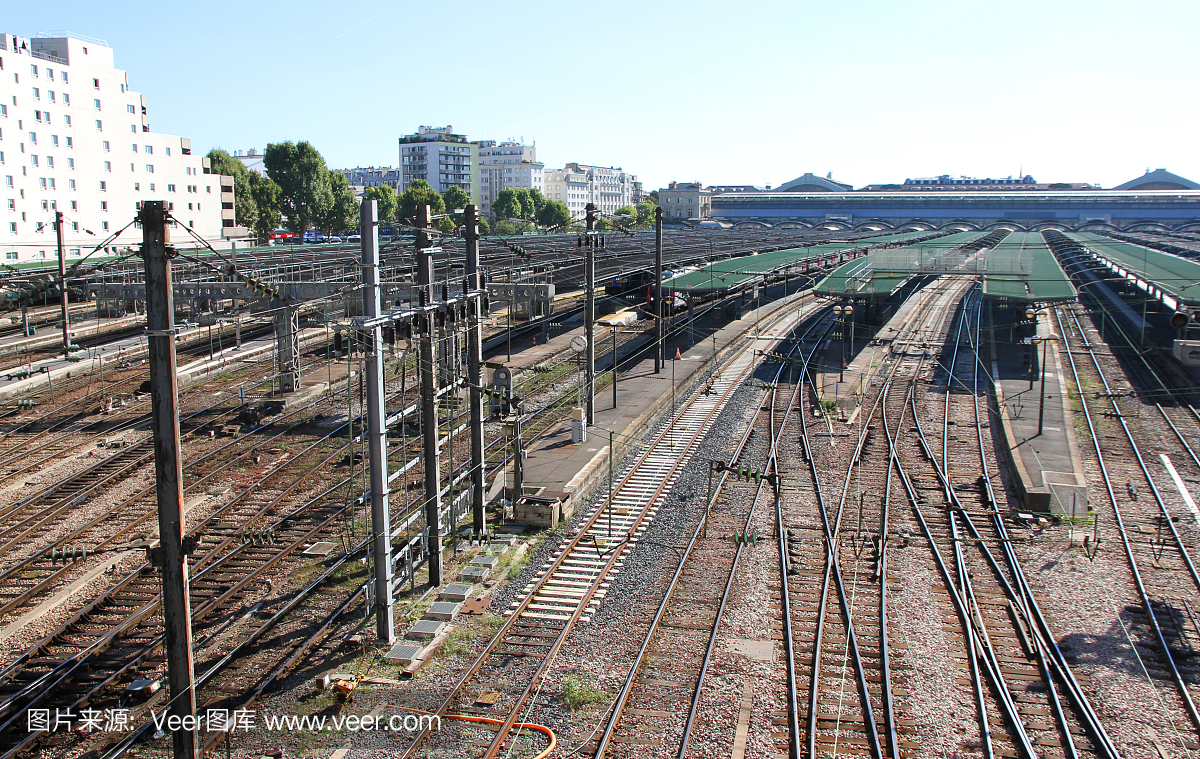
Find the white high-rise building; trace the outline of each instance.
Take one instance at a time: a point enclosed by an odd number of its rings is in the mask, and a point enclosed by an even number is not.
[[[640,192],[640,186],[635,175],[630,174],[619,168],[584,165],[576,163],[568,163],[564,168],[545,172],[545,194],[548,200],[565,202],[574,217],[584,216],[587,203],[592,203],[603,213],[612,214],[622,207],[636,205],[635,193]]]
[[[127,72],[114,68],[113,50],[103,41],[62,32],[56,36],[24,38],[8,34],[0,35],[0,204],[0,251],[5,262],[53,259],[57,254],[53,224],[56,210],[64,212],[64,235],[68,256],[86,255],[108,236],[133,222],[142,200],[165,200],[175,218],[209,241],[243,233],[234,227],[233,178],[207,173],[207,159],[192,154],[190,139],[150,131],[145,96],[130,89]],[[140,244],[140,232],[132,226],[107,246],[110,250]]]
[[[405,191],[414,179],[425,179],[440,195],[452,186],[457,186],[467,191],[476,203],[479,197],[478,146],[468,141],[464,135],[454,134],[452,126],[440,127],[420,126],[417,133],[400,137],[401,182],[399,192]]]
[[[478,143],[480,192],[478,201],[481,215],[491,216],[493,203],[501,191],[507,189],[535,189],[544,193],[544,165],[536,160],[536,149],[534,145],[526,145],[513,141],[498,142],[491,140],[483,140]]]

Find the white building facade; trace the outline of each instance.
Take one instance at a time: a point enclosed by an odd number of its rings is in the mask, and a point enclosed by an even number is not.
[[[488,140],[478,142],[479,185],[480,189],[478,200],[480,213],[485,216],[492,216],[492,205],[500,192],[506,189],[524,189],[545,192],[544,175],[544,165],[536,160],[536,147],[512,141],[499,142]]]
[[[545,195],[550,200],[565,202],[575,218],[584,216],[587,203],[592,203],[603,213],[612,214],[622,207],[635,205],[635,193],[641,190],[636,176],[617,168],[568,163],[564,168],[545,172]]]
[[[103,41],[72,35],[26,38],[4,33],[0,38],[0,204],[0,253],[4,262],[52,259],[58,255],[53,224],[56,210],[64,213],[64,234],[68,257],[86,255],[105,239],[133,221],[143,200],[166,200],[174,217],[214,244],[235,233],[232,178],[206,173],[208,160],[192,153],[189,139],[150,131],[145,96],[130,89],[127,73],[114,67],[113,51]],[[140,231],[132,226],[105,247],[111,250],[140,244]]]
[[[711,201],[712,193],[711,189],[706,189],[701,182],[678,182],[672,181],[667,188],[663,188],[658,191],[659,203],[667,217],[675,219],[707,219],[711,217]]]
[[[454,134],[452,126],[440,127],[420,126],[417,133],[399,137],[400,148],[401,178],[399,191],[404,192],[415,178],[426,180],[440,195],[453,186],[457,186],[467,191],[473,201],[477,203],[479,198],[478,145],[469,142],[464,135]]]

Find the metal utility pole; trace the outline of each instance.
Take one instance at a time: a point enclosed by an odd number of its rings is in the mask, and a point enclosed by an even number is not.
[[[392,594],[391,540],[384,372],[385,365],[382,326],[376,323],[368,329],[369,346],[366,364],[367,425],[374,569],[374,598],[377,632],[380,641],[390,644],[394,641],[395,633]],[[369,320],[382,316],[378,238],[377,200],[363,199],[360,213],[364,316]]]
[[[585,330],[587,342],[586,350],[585,385],[585,425],[595,425],[594,401],[595,391],[595,351],[594,328],[595,296],[595,251],[596,239],[595,234],[596,208],[593,203],[587,203],[586,208],[585,291]]]
[[[658,374],[662,370],[663,354],[662,298],[662,289],[661,285],[663,260],[663,211],[662,207],[655,207],[655,247],[654,294],[655,310],[654,308],[655,323],[654,373]]]
[[[145,267],[148,355],[151,389],[153,441],[160,544],[158,555],[163,587],[162,605],[169,680],[169,715],[192,722],[196,713],[187,555],[191,551],[184,546],[185,529],[178,407],[173,293],[170,260],[167,204],[162,201],[145,201],[140,214],[143,231],[143,255]],[[174,759],[194,759],[197,755],[195,730],[181,729],[172,731]]]
[[[616,410],[618,403],[617,395],[618,393],[617,381],[618,377],[617,368],[617,359],[618,355],[617,346],[617,325],[614,323],[611,329],[612,339],[612,385],[613,407]]]
[[[433,258],[428,249],[431,245],[429,230],[430,214],[427,204],[417,207],[417,272],[421,312],[420,319],[419,360],[420,391],[422,408],[423,461],[429,582],[433,586],[441,585],[443,578],[440,523],[440,475],[439,438],[437,411],[437,376],[434,365],[434,312],[431,307],[433,291]]]
[[[239,299],[235,296],[232,301],[235,317],[235,350],[240,350],[242,345],[241,340],[240,306]],[[231,262],[233,269],[231,273],[231,278],[237,276],[237,241],[231,241]]]
[[[473,528],[474,534],[482,536],[486,529],[484,452],[482,394],[482,358],[481,343],[482,297],[478,296],[469,303],[470,317],[468,324],[468,371],[470,427],[470,448]],[[466,257],[465,263],[466,285],[469,291],[481,291],[483,286],[479,264],[479,233],[475,205],[467,205],[464,210]]]
[[[63,350],[65,354],[71,351],[70,328],[66,275],[63,221],[63,212],[55,211],[55,226],[57,241],[57,248],[59,268],[59,285],[62,316]]]

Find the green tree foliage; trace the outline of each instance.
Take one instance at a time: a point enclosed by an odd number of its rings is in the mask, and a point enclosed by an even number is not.
[[[260,241],[267,240],[271,234],[280,226],[281,218],[279,203],[280,187],[268,177],[254,172],[248,172],[249,186],[257,211],[257,216],[253,229]]]
[[[652,190],[648,195],[653,201],[657,206],[659,203],[659,194],[658,190]]]
[[[541,211],[546,207],[549,202],[542,192],[536,188],[527,190],[528,196],[531,200],[532,210],[526,218],[536,219]]]
[[[377,200],[378,220],[382,222],[390,222],[395,220],[398,201],[397,194],[389,185],[381,185],[368,188],[364,192],[364,198]]]
[[[638,204],[636,209],[637,225],[643,227],[653,225],[655,218],[655,210],[658,206],[654,203],[649,201],[643,201]]]
[[[359,226],[359,206],[357,198],[345,175],[335,171],[328,171],[327,180],[332,199],[331,203],[318,218],[320,228],[327,232],[332,233],[354,229]]]
[[[489,222],[486,218],[478,217],[479,231],[480,235],[486,235],[491,234],[491,230]]]
[[[329,173],[324,160],[318,151],[307,141],[297,143],[287,142],[267,145],[264,161],[268,176],[280,187],[280,210],[287,218],[287,229],[299,235],[313,227],[334,202],[329,182]]]
[[[237,225],[253,229],[257,226],[259,211],[252,193],[250,176],[251,174],[242,162],[223,150],[214,148],[207,153],[213,173],[234,177],[235,221]]]
[[[515,222],[509,220],[503,219],[496,222],[494,229],[494,234],[502,236],[510,236],[523,234],[535,230],[531,224],[519,221]]]
[[[469,193],[459,186],[453,185],[447,189],[443,195],[444,207],[448,211],[465,208],[465,206],[471,204],[471,199]]]
[[[545,227],[559,227],[569,225],[572,219],[572,215],[566,204],[561,201],[548,201],[543,206],[538,213],[536,219],[539,224]]]
[[[509,188],[500,191],[492,205],[493,215],[497,220],[510,219],[526,219],[526,206],[532,207],[532,202],[526,190]]]
[[[445,207],[443,198],[432,187],[426,180],[414,179],[404,192],[399,195],[396,214],[396,220],[402,224],[414,225],[416,221],[416,210],[419,205],[429,205],[431,214],[438,214],[443,212]]]

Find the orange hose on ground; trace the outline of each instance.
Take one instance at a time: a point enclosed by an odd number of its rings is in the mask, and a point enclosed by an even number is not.
[[[549,746],[533,757],[533,759],[547,759],[557,746],[557,738],[550,728],[535,723],[514,723],[513,727],[530,729],[544,733],[549,739]],[[449,719],[497,725],[503,725],[505,720],[472,715],[445,715],[445,719]],[[438,716],[429,712],[409,707],[385,704],[387,707],[416,713],[429,716]]]

